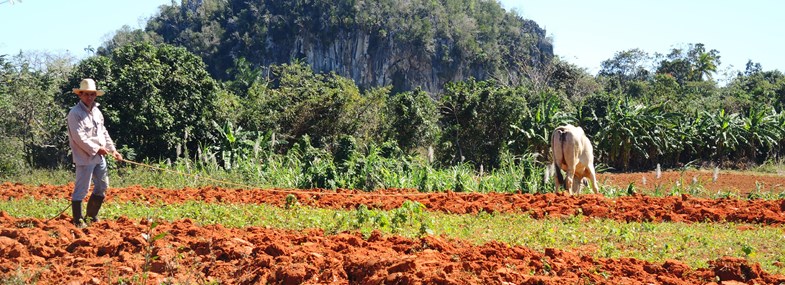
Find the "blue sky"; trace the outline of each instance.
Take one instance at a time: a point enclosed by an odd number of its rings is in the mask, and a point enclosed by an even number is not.
[[[124,25],[128,25],[133,28],[143,28],[146,19],[157,13],[159,6],[172,4],[170,0],[69,0],[15,0],[13,5],[8,2],[0,4],[0,54],[16,55],[20,50],[27,51],[46,51],[58,53],[69,52],[73,55],[82,58],[88,54],[83,50],[89,46],[97,48],[116,31]],[[4,2],[9,0],[0,0]]]
[[[723,78],[722,73],[733,74],[735,70],[743,70],[748,59],[761,64],[764,70],[776,69],[785,72],[785,15],[785,1],[773,0],[721,1],[695,0],[601,0],[590,1],[544,0],[501,0],[502,5],[509,10],[514,9],[525,18],[535,20],[553,40],[556,54],[594,74],[598,71],[602,61],[612,58],[616,52],[638,48],[650,54],[669,52],[671,48],[687,47],[690,43],[703,43],[709,49],[719,50],[721,58],[720,73],[714,78]],[[143,27],[144,20],[155,14],[159,6],[171,4],[171,0],[71,0],[16,0],[13,5],[7,2],[0,4],[0,54],[17,54],[20,50],[29,51],[67,52],[79,58],[86,56],[85,47],[97,47],[123,25],[138,28]]]
[[[652,55],[656,53],[666,54],[673,48],[687,48],[689,44],[703,43],[708,50],[715,49],[719,51],[721,64],[718,68],[718,80],[724,70],[744,70],[748,60],[761,64],[764,70],[779,70],[785,72],[785,2],[777,0],[749,0],[745,1],[707,0],[599,0],[592,1],[540,0],[501,0],[502,5],[509,10],[514,8],[523,17],[537,22],[553,40],[555,53],[568,61],[588,69],[592,74],[596,74],[602,61],[612,58],[616,52],[638,48]]]

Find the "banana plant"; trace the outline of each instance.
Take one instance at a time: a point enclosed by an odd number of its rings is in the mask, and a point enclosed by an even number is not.
[[[595,138],[598,148],[598,152],[606,155],[605,160],[611,165],[627,171],[632,166],[638,167],[648,165],[651,155],[662,155],[678,148],[675,138],[677,134],[678,115],[664,111],[661,105],[648,106],[620,99],[613,107],[609,108],[606,118],[602,121],[604,125],[600,129]]]
[[[748,143],[746,133],[744,126],[744,121],[740,118],[738,113],[727,113],[724,109],[720,109],[716,114],[706,111],[702,111],[701,115],[697,120],[699,134],[698,137],[701,141],[707,143],[706,147],[711,151],[712,158],[719,161],[727,160],[731,154],[735,152],[740,145]]]
[[[766,154],[772,151],[779,141],[781,141],[785,132],[778,119],[780,115],[774,109],[768,110],[762,106],[751,108],[748,115],[743,120],[743,126],[746,139],[749,143],[747,147],[747,155],[753,156],[757,160],[757,154]]]
[[[568,113],[564,111],[557,97],[553,95],[541,93],[540,100],[528,109],[528,114],[520,126],[516,125],[511,125],[513,136],[518,138],[522,144],[527,146],[527,152],[539,154],[542,157],[547,158],[550,145],[551,134],[556,127],[569,123],[574,123],[575,119]]]
[[[235,127],[231,122],[226,122],[225,126],[220,126],[216,121],[211,121],[215,132],[219,134],[220,140],[218,144],[213,147],[219,155],[225,169],[231,169],[238,164],[240,160],[248,157],[254,150],[255,142],[249,138],[253,133],[245,130],[240,126]]]

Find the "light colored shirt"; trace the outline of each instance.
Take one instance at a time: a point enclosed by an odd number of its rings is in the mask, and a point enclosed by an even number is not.
[[[101,112],[98,108],[99,104],[95,101],[93,109],[89,109],[83,102],[79,101],[69,112],[67,116],[67,120],[69,139],[69,144],[72,150],[73,156],[73,162],[77,165],[84,165],[97,164],[101,162],[102,157],[97,154],[101,147],[105,148],[109,152],[116,151],[114,143],[104,125],[104,118]]]

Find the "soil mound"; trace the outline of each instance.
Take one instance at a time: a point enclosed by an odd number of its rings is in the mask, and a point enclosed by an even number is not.
[[[368,192],[341,189],[337,190],[314,189],[309,190],[255,189],[231,189],[216,187],[173,189],[128,187],[110,189],[106,202],[135,201],[152,203],[171,204],[194,200],[210,203],[245,203],[284,206],[288,195],[295,195],[299,204],[312,207],[346,209],[354,209],[361,205],[386,210],[398,208],[407,200],[420,202],[430,211],[435,211],[460,214],[486,212],[527,213],[536,218],[573,216],[580,214],[586,217],[612,219],[630,222],[722,222],[755,223],[777,225],[785,224],[785,200],[712,199],[698,198],[685,194],[677,196],[655,197],[638,194],[616,198],[609,198],[596,194],[570,196],[564,193],[534,194],[468,193],[420,193],[410,189],[390,189]],[[7,199],[18,199],[26,197],[43,198],[68,199],[73,185],[54,186],[50,185],[33,186],[18,184],[5,183],[0,185],[0,197]]]
[[[133,220],[122,218],[112,221],[102,221],[83,229],[73,227],[66,216],[47,222],[35,219],[18,219],[0,212],[0,272],[5,281],[14,278],[23,283],[50,284],[115,284],[122,281],[151,284],[184,284],[218,282],[222,284],[333,284],[671,284],[709,284],[737,282],[748,284],[777,284],[785,281],[785,276],[768,274],[756,264],[748,264],[744,259],[724,258],[710,262],[709,268],[692,269],[677,260],[656,264],[630,258],[612,259],[596,259],[556,249],[537,252],[527,248],[493,242],[478,246],[463,241],[434,236],[412,239],[395,236],[383,236],[377,231],[366,237],[354,232],[327,235],[318,230],[299,232],[259,228],[228,229],[219,225],[201,227],[186,219],[174,222],[152,223],[148,220]]]

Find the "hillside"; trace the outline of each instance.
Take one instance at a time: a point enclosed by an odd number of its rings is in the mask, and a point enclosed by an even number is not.
[[[362,88],[392,85],[394,91],[410,90],[419,87],[432,93],[442,90],[444,82],[464,80],[471,77],[482,80],[494,78],[503,83],[517,84],[526,68],[548,62],[553,56],[553,48],[545,36],[545,31],[534,22],[504,10],[498,2],[483,0],[440,0],[334,1],[330,0],[296,1],[183,0],[180,5],[163,6],[159,14],[148,21],[146,33],[159,41],[181,46],[202,57],[213,77],[219,79],[233,79],[236,74],[232,69],[237,60],[244,59],[255,68],[299,60],[310,65],[316,72],[333,73],[352,79]]]

